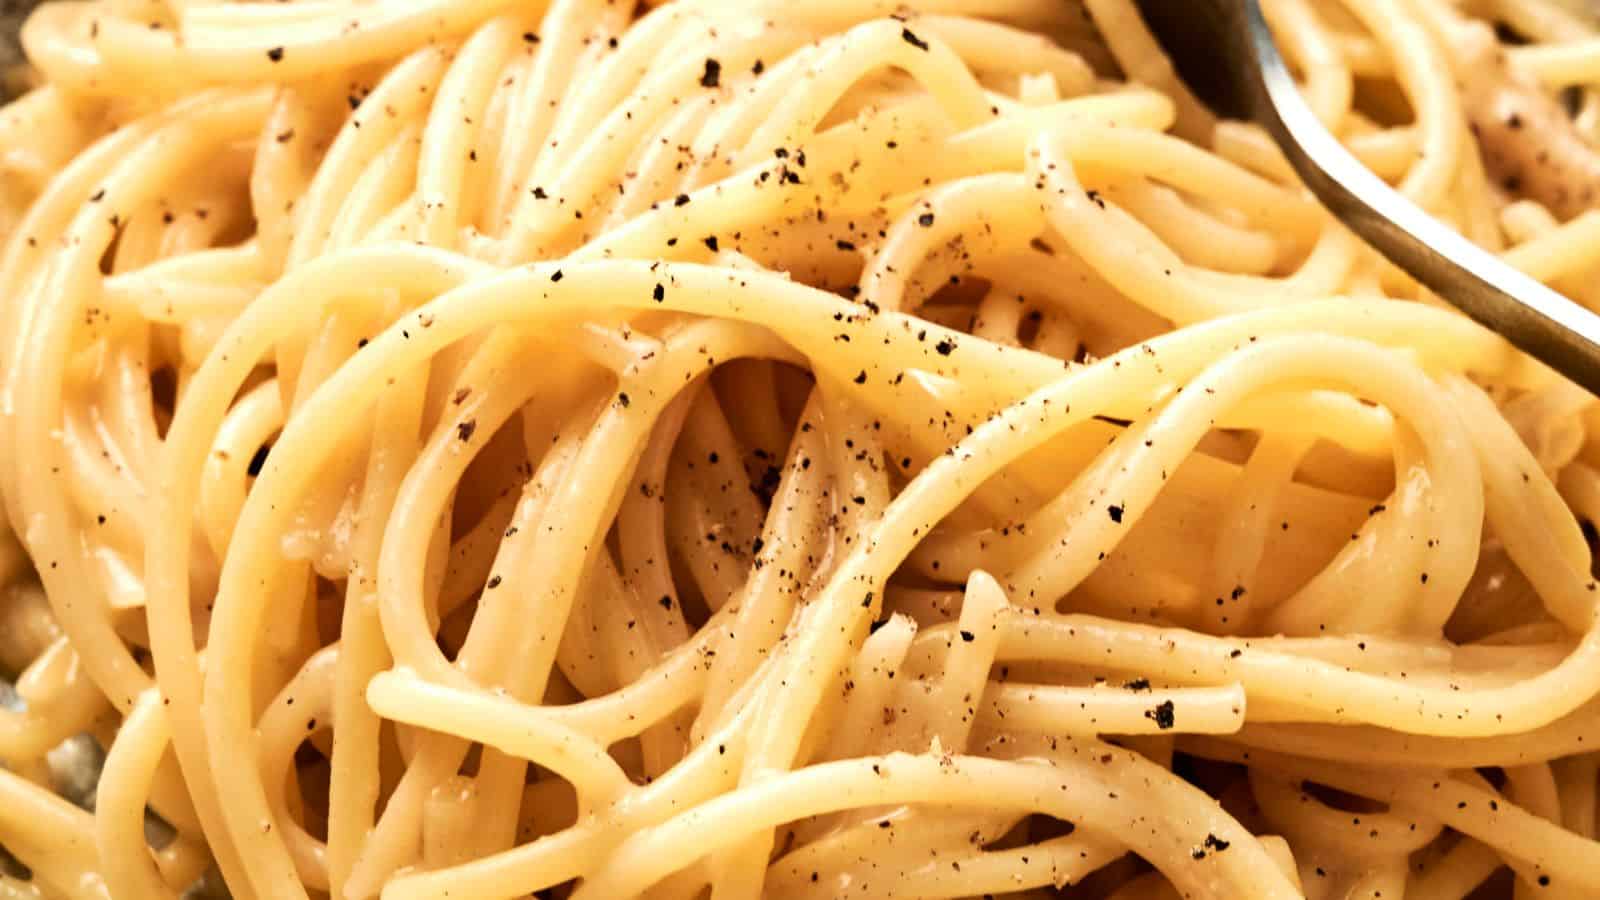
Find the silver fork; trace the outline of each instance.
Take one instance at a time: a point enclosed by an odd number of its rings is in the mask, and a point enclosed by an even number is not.
[[[1600,396],[1600,316],[1519,272],[1422,211],[1357,161],[1321,124],[1303,98],[1268,29],[1258,0],[1135,0],[1145,20],[1190,88],[1219,115],[1256,122],[1267,130],[1307,187],[1336,217],[1381,254],[1452,305],[1592,393]]]

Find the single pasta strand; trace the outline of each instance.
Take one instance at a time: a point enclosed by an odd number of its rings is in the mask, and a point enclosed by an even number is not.
[[[579,895],[594,895],[602,890],[627,891],[645,886],[682,862],[655,851],[682,844],[684,831],[737,820],[768,822],[778,817],[828,808],[846,798],[855,803],[893,802],[910,798],[917,791],[936,790],[944,802],[969,802],[987,791],[993,799],[1014,788],[1025,805],[1050,804],[1045,808],[1071,816],[1071,802],[1053,800],[1068,790],[1052,782],[1063,777],[1044,767],[1024,766],[968,757],[892,756],[826,764],[776,779],[764,786],[726,795],[653,831],[644,832],[623,845],[620,852],[631,865],[619,866],[583,883]],[[1220,857],[1221,865],[1247,867],[1258,879],[1256,889],[1288,897],[1296,893],[1262,850],[1242,845],[1236,857]],[[1152,846],[1145,850],[1173,869],[1168,875],[1191,883],[1194,889],[1209,892],[1212,874],[1194,865],[1187,845],[1162,852]],[[1101,819],[1119,839],[1128,840],[1123,826]],[[1212,828],[1225,828],[1222,838],[1243,834],[1236,825],[1229,829],[1213,821]],[[830,781],[835,785],[832,799],[815,788]],[[1032,787],[1018,786],[1016,776],[1036,781]],[[1167,833],[1162,841],[1184,841],[1178,834]],[[766,808],[764,814],[756,812],[757,803]]]
[[[107,760],[97,795],[95,830],[103,877],[114,896],[146,900],[167,900],[176,896],[163,881],[145,844],[144,807],[150,784],[170,737],[170,730],[165,719],[164,700],[154,688],[139,698]]]

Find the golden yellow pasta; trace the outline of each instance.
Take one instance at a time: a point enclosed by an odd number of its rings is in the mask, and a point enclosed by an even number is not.
[[[1600,513],[1600,406],[1382,261],[1315,203],[1259,128],[1214,117],[1183,88],[1129,0],[294,0],[79,0],[43,4],[26,22],[20,96],[0,109],[0,668],[0,898],[7,900],[671,898],[1574,898],[1599,896],[1600,635],[1593,553]],[[1584,304],[1600,309],[1600,20],[1585,3],[1550,0],[1267,0],[1269,18],[1315,112],[1366,164],[1461,233]]]

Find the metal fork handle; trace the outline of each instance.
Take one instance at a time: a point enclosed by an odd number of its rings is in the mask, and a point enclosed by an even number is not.
[[[1215,4],[1238,20],[1221,24],[1241,45],[1223,48],[1248,60],[1245,89],[1254,119],[1269,131],[1303,182],[1334,215],[1388,259],[1458,309],[1593,394],[1600,395],[1600,316],[1517,270],[1436,220],[1367,169],[1324,127],[1303,98],[1269,30],[1259,0]]]

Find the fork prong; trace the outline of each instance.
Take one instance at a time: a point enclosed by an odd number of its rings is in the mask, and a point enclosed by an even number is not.
[[[1232,0],[1136,0],[1136,5],[1149,30],[1172,62],[1179,76],[1195,95],[1220,116],[1239,119],[1249,118],[1253,112],[1247,87],[1240,74],[1242,55],[1247,49],[1241,38],[1245,21],[1241,4]]]

